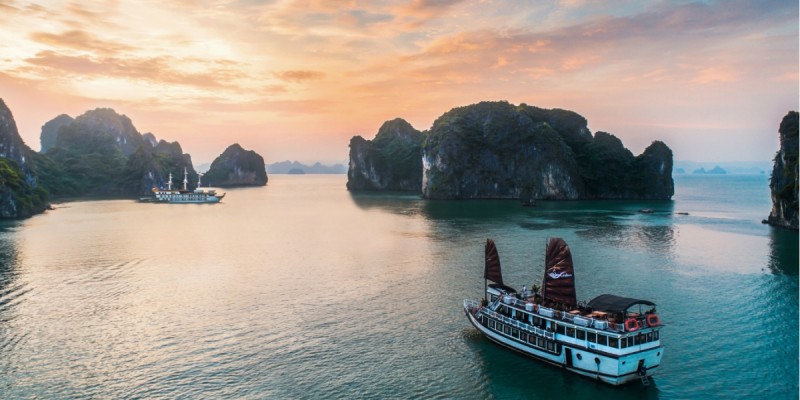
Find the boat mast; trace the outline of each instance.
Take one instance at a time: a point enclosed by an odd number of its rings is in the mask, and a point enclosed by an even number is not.
[[[168,182],[168,190],[171,191],[172,189],[172,180],[173,178],[171,173],[170,171]]]
[[[186,168],[184,168],[184,172],[183,189],[185,191],[189,189],[187,189],[188,181],[188,173]]]

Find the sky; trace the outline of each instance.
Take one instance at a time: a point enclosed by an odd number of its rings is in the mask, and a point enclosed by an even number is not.
[[[268,163],[285,160],[346,162],[350,137],[357,135],[372,139],[383,122],[400,116],[419,130],[428,130],[437,117],[454,107],[495,100],[576,111],[588,120],[590,130],[613,133],[636,155],[656,139],[671,146],[676,160],[713,161],[770,161],[778,147],[778,125],[788,110],[798,110],[798,1],[621,1],[425,0],[397,1],[190,0],[34,1],[0,0],[0,96],[11,109],[25,143],[37,151],[42,124],[62,113],[75,117],[96,107],[110,107],[129,117],[140,132],[153,132],[160,140],[179,141],[196,165],[210,162],[233,142],[260,153]]]

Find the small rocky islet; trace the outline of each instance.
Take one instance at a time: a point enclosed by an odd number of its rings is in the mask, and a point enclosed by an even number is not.
[[[169,175],[182,176],[185,169],[189,174],[189,187],[197,187],[197,176],[190,155],[184,152],[179,143],[159,140],[151,133],[140,134],[129,118],[109,108],[91,110],[75,118],[62,114],[44,124],[41,135],[42,152],[36,152],[29,148],[20,137],[12,113],[0,98],[0,219],[24,218],[45,211],[51,197],[115,196],[136,197],[149,194],[152,187],[165,186]],[[212,163],[211,180],[202,183],[220,186],[263,186],[268,182],[263,157],[252,151],[244,150],[239,144],[233,144]]]
[[[429,130],[420,132],[401,118],[386,122],[372,141],[357,136],[351,139],[347,189],[352,190],[398,190],[416,192],[428,199],[518,199],[524,204],[531,204],[539,199],[631,199],[668,200],[674,195],[672,150],[663,142],[655,141],[640,155],[634,156],[615,135],[604,132],[590,133],[586,118],[572,111],[557,109],[544,109],[524,104],[516,105],[502,101],[480,103],[452,109],[438,118]]]

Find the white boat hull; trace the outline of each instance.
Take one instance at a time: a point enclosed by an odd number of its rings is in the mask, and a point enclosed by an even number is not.
[[[503,346],[548,363],[587,377],[605,382],[615,386],[642,380],[637,370],[639,361],[643,359],[647,368],[645,375],[650,377],[659,364],[663,348],[659,347],[617,357],[608,356],[566,343],[557,341],[559,350],[556,354],[536,348],[524,342],[491,329],[481,323],[465,304],[464,311],[472,325],[492,341]],[[489,317],[483,314],[483,318]]]

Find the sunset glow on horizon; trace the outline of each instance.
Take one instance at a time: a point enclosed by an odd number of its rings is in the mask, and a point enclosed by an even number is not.
[[[269,0],[61,2],[0,0],[0,96],[12,111],[24,141],[38,151],[41,125],[60,114],[76,116],[96,107],[110,107],[130,117],[137,129],[168,141],[178,141],[196,164],[210,162],[233,142],[260,153],[268,163],[285,160],[341,162],[347,159],[349,138],[357,134],[371,140],[383,122],[400,116],[419,130],[429,129],[435,119],[452,108],[482,101],[506,100],[512,103],[573,110],[588,119],[590,130],[611,132],[637,155],[655,139],[669,144],[677,160],[714,161],[770,161],[778,147],[778,124],[788,110],[798,110],[798,3],[783,1],[689,1],[657,2],[573,0],[530,2],[508,0],[318,1]]]

